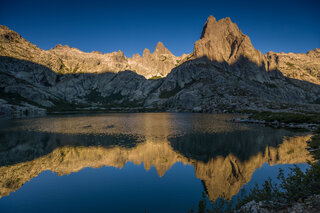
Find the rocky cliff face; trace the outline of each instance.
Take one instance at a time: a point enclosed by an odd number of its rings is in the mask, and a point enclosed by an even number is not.
[[[268,52],[266,55],[268,66],[268,70],[278,70],[285,76],[289,78],[302,80],[305,81],[320,85],[320,49],[310,50],[307,54],[299,53],[300,54],[288,53],[280,53]]]
[[[78,110],[116,110],[144,110],[217,112],[250,109],[258,110],[313,111],[320,111],[320,64],[320,53],[318,48],[305,54],[268,53],[264,56],[252,46],[250,39],[240,31],[235,23],[228,18],[217,20],[211,15],[205,24],[199,41],[195,42],[193,54],[176,57],[159,41],[153,53],[145,49],[142,56],[137,54],[128,59],[121,51],[103,54],[98,52],[86,53],[75,48],[59,45],[48,51],[42,50],[24,39],[17,33],[4,26],[0,26],[0,112],[6,115],[19,114],[42,114],[47,110],[55,111]],[[157,80],[146,80],[153,77],[165,77]]]

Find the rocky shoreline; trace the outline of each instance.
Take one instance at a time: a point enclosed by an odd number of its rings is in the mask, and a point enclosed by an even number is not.
[[[304,202],[300,201],[293,204],[289,206],[290,205],[283,205],[278,209],[271,208],[273,207],[273,203],[268,201],[262,202],[264,201],[257,202],[253,201],[249,202],[244,205],[238,210],[234,211],[234,213],[250,212],[253,213],[288,213],[286,212],[295,213],[314,213],[319,212],[320,208],[320,195],[314,195],[307,197]]]
[[[317,129],[319,126],[319,124],[315,123],[290,123],[280,122],[276,120],[270,122],[270,121],[261,120],[251,119],[247,117],[245,118],[236,118],[231,120],[232,122],[239,123],[258,124],[268,126],[270,126],[274,128],[281,128],[300,129],[304,129],[309,131],[313,131]]]

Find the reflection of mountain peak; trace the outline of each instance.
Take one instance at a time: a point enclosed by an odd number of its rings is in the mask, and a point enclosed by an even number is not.
[[[205,182],[210,200],[214,200],[219,196],[224,194],[229,198],[237,193],[243,185],[249,181],[253,172],[265,162],[270,164],[287,163],[297,163],[306,161],[307,151],[304,149],[306,144],[303,142],[311,136],[288,137],[277,147],[265,147],[264,152],[259,152],[244,161],[239,160],[239,158],[232,154],[225,156],[218,156],[210,158],[206,161],[197,160],[191,156],[185,156],[174,150],[169,142],[159,142],[147,141],[135,144],[135,146],[122,146],[109,144],[108,146],[98,145],[94,140],[87,138],[84,139],[92,143],[85,146],[81,145],[81,137],[69,137],[65,135],[48,136],[47,134],[37,134],[33,133],[33,137],[29,137],[22,151],[36,152],[42,149],[33,149],[35,143],[44,150],[48,149],[51,151],[42,155],[37,154],[37,157],[30,161],[23,161],[10,165],[0,167],[0,190],[1,196],[6,196],[18,189],[26,182],[37,176],[42,172],[46,170],[50,170],[61,175],[77,172],[86,167],[99,168],[103,166],[109,166],[121,168],[128,162],[132,162],[136,165],[143,163],[146,170],[154,166],[160,178],[177,162],[194,165],[196,176]],[[62,146],[57,143],[65,140],[72,144]],[[50,139],[45,142],[44,138]],[[101,140],[98,136],[97,142]],[[16,151],[15,154],[20,155]],[[42,144],[37,142],[42,141]]]

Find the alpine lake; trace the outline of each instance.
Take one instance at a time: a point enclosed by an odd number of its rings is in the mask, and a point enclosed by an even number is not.
[[[256,183],[262,185],[269,177],[275,181],[280,168],[287,172],[295,165],[305,170],[308,166],[307,162],[311,157],[306,149],[306,141],[311,137],[311,133],[295,132],[284,129],[275,129],[259,125],[234,123],[229,121],[236,115],[225,114],[166,113],[108,113],[104,114],[59,115],[43,117],[6,120],[0,120],[0,212],[118,212],[187,212],[192,206],[196,208],[204,192],[208,203],[214,202],[220,197],[227,199],[236,199],[242,191],[249,191]]]

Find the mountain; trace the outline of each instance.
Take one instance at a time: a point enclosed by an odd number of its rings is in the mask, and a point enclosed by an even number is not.
[[[145,49],[142,57],[140,57],[138,53],[131,58],[127,58],[120,50],[117,52],[103,54],[99,52],[86,53],[76,48],[72,48],[67,45],[64,46],[60,44],[56,45],[55,48],[48,51],[42,50],[24,39],[17,33],[4,26],[0,26],[1,56],[6,56],[26,60],[48,67],[56,73],[66,74],[77,73],[99,73],[110,72],[117,73],[126,70],[131,70],[144,77],[149,78],[156,76],[164,77],[176,66],[177,66],[182,57],[176,57],[164,46],[162,42],[158,42],[154,52],[151,54],[149,50]]]
[[[254,48],[248,36],[244,35],[239,29],[235,23],[232,23],[230,18],[225,18],[218,21],[212,16],[210,16],[205,24],[199,41],[195,42],[194,49],[194,55],[196,58],[205,57],[212,61],[217,62],[216,64],[225,64],[224,69],[228,69],[238,76],[243,77],[245,76],[251,79],[263,82],[268,81],[269,78],[266,72],[266,64],[265,59],[261,52]]]
[[[0,113],[4,116],[20,116],[26,114],[44,114],[49,111],[99,110],[136,111],[182,111],[215,112],[247,110],[298,111],[320,111],[320,49],[311,50],[307,54],[279,53],[270,52],[265,55],[254,48],[248,36],[244,35],[230,18],[225,18],[217,21],[214,17],[210,16],[204,26],[200,39],[195,42],[193,53],[175,56],[159,41],[153,53],[145,49],[142,56],[137,54],[128,59],[121,51],[103,54],[98,52],[87,53],[75,48],[59,45],[47,51],[40,49],[23,38],[17,33],[4,26],[0,26]]]

